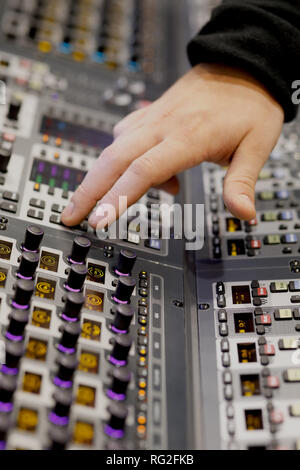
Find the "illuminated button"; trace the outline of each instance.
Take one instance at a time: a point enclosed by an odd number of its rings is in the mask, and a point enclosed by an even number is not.
[[[0,412],[5,413],[9,413],[12,411],[13,407],[13,397],[17,387],[17,382],[16,377],[7,375],[2,375],[0,379]]]
[[[274,193],[275,192],[268,191],[264,191],[259,194],[259,199],[263,201],[269,201],[273,200],[275,196]]]
[[[23,340],[24,332],[29,320],[29,315],[28,311],[21,310],[17,310],[13,309],[13,310],[9,315],[9,324],[5,336],[8,340],[17,342]]]
[[[273,424],[279,424],[283,423],[284,419],[284,417],[283,413],[279,410],[272,410],[270,414],[270,422]]]
[[[145,246],[149,248],[154,250],[159,251],[161,250],[161,240],[154,239],[150,239],[145,241]]]
[[[255,320],[256,324],[257,325],[261,325],[270,326],[272,322],[271,321],[271,316],[267,314],[264,315],[258,316],[257,316]]]
[[[44,234],[43,230],[38,227],[32,226],[30,226],[26,228],[25,240],[22,246],[23,251],[36,252],[38,252],[41,242],[43,238]]]
[[[35,374],[27,372],[25,372],[23,379],[23,383],[22,390],[28,393],[39,395],[41,391],[42,380],[42,376],[40,375]]]
[[[83,385],[79,385],[77,391],[76,399],[76,403],[80,405],[92,408],[94,408],[96,403],[96,389],[92,387],[90,387]]]
[[[71,292],[79,292],[82,290],[87,274],[87,269],[85,265],[72,265],[70,269],[67,281],[65,285],[65,289]]]
[[[264,298],[268,297],[267,289],[264,287],[259,287],[261,288],[253,289],[252,293],[253,297],[257,297]]]
[[[300,292],[300,281],[298,280],[294,281],[290,281],[289,286],[290,291],[293,292]]]
[[[72,383],[74,374],[76,370],[78,363],[77,358],[72,355],[61,355],[58,360],[58,369],[56,377],[54,379],[54,384],[59,387],[65,389],[72,387]]]
[[[275,311],[274,316],[276,320],[290,320],[293,318],[292,311],[291,309],[287,308],[285,309],[279,309]]]
[[[74,433],[73,438],[75,443],[82,445],[91,445],[93,444],[94,434],[94,427],[92,424],[80,421],[77,421],[75,425]]]
[[[270,290],[273,294],[274,293],[288,292],[288,283],[283,281],[279,281],[281,282],[272,282],[270,285]]]
[[[295,417],[300,417],[300,403],[296,403],[294,404],[290,406],[289,405],[289,410],[290,416]]]
[[[260,347],[260,354],[263,355],[270,356],[274,356],[275,354],[275,348],[273,344],[266,344]]]
[[[283,375],[285,382],[300,382],[300,369],[294,368],[290,368],[285,371]]]
[[[283,235],[281,241],[285,244],[296,244],[298,241],[298,236],[295,234],[285,234],[287,235]]]
[[[52,49],[52,44],[48,41],[41,41],[38,43],[38,47],[41,52],[47,54],[45,53],[50,53]]]
[[[267,245],[276,245],[281,243],[281,239],[279,235],[269,235],[264,238],[264,243]]]
[[[69,416],[72,403],[73,399],[71,390],[56,389],[53,396],[55,404],[52,410],[49,415],[49,420],[54,424],[58,426],[67,426],[69,422]]]
[[[81,337],[87,339],[91,341],[100,341],[101,334],[101,330],[102,326],[101,323],[97,322],[87,319],[83,320]]]
[[[275,193],[276,199],[281,200],[288,200],[289,198],[289,192],[285,190],[280,190]]]
[[[293,219],[293,212],[291,211],[284,211],[280,213],[279,214],[278,219],[284,221],[292,221]]]
[[[62,143],[62,139],[61,138],[57,138],[56,137],[55,144],[57,147],[61,147]]]
[[[73,243],[72,251],[69,260],[72,264],[84,264],[86,261],[87,256],[89,251],[91,247],[91,243],[90,240],[84,237],[76,237]]]
[[[60,156],[60,155],[57,151],[54,155],[54,159],[57,160],[59,160]]]
[[[272,222],[277,221],[277,213],[273,212],[267,212],[262,215],[262,221],[267,222]]]
[[[21,279],[17,281],[15,289],[15,293],[13,298],[12,303],[13,308],[23,310],[25,310],[29,308],[30,301],[34,291],[34,284],[32,281],[26,280],[21,280]]]
[[[48,343],[47,342],[40,339],[33,338],[29,338],[29,340],[27,344],[26,355],[27,358],[37,361],[45,362],[46,360],[48,347]]]
[[[137,256],[135,252],[128,250],[121,250],[116,268],[115,269],[116,274],[122,276],[129,276],[131,273],[137,258]]]
[[[109,359],[112,364],[118,366],[125,366],[127,362],[127,360],[132,344],[132,339],[130,335],[119,335],[121,336],[117,336],[114,340],[114,344],[113,349],[111,355]]]
[[[28,432],[33,432],[37,429],[38,423],[38,412],[34,410],[25,408],[21,408],[19,411],[17,421],[17,426],[20,430]]]
[[[62,336],[58,346],[58,350],[63,353],[67,354],[71,354],[75,353],[78,340],[81,333],[81,327],[79,322],[75,323],[68,323],[63,326],[61,330],[62,330]]]
[[[32,209],[31,209],[27,211],[27,217],[29,217],[29,218],[41,221],[43,220],[44,216],[43,212]]]
[[[81,310],[85,302],[85,296],[79,293],[68,293],[66,297],[65,305],[63,309],[62,318],[64,320],[70,322],[76,322],[79,320],[80,316]]]
[[[20,264],[18,269],[17,276],[21,279],[28,280],[32,280],[34,276],[39,263],[39,255],[36,253],[28,252],[24,252],[21,258]]]
[[[42,138],[43,143],[47,144],[48,142],[49,144],[49,135],[45,134],[44,134]]]
[[[118,334],[125,334],[129,331],[130,325],[134,317],[134,313],[135,313],[133,308],[127,305],[118,305],[118,306],[115,313],[115,317],[111,327],[112,331]]]
[[[136,285],[136,281],[131,277],[121,277],[118,282],[116,290],[113,296],[113,300],[118,303],[123,304],[128,304],[132,295]]]
[[[16,204],[5,201],[2,201],[0,205],[0,210],[10,213],[15,214],[17,213],[17,206]]]
[[[253,219],[247,222],[247,225],[251,226],[249,227],[257,226],[258,224],[258,222],[256,218]]]
[[[295,337],[287,337],[283,338],[278,341],[278,345],[280,350],[294,350],[298,349],[299,343],[299,339]]]
[[[278,377],[276,376],[271,376],[271,375],[266,378],[266,383],[267,387],[271,388],[272,389],[276,389],[280,387],[280,381]]]
[[[114,402],[109,405],[108,410],[110,417],[106,426],[105,427],[105,433],[110,437],[116,439],[120,439],[124,437],[124,431],[126,420],[128,415],[128,411],[126,407],[119,403],[114,403]]]
[[[138,438],[143,439],[146,437],[146,426],[143,425],[139,425],[137,428],[137,434]]]
[[[31,199],[29,203],[31,207],[33,207],[39,209],[44,210],[46,205],[45,202],[45,201],[38,199],[32,198],[34,199]]]
[[[118,401],[125,400],[126,396],[126,392],[128,388],[131,379],[131,375],[129,371],[125,368],[115,368],[112,373],[112,383],[110,387],[107,391],[107,396],[113,400]]]
[[[251,249],[260,249],[261,247],[261,241],[259,240],[251,240],[249,245]]]
[[[36,192],[40,192],[41,187],[39,183],[35,183],[34,186],[34,191]]]

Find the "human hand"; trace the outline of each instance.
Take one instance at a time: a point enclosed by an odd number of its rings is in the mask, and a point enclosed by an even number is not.
[[[224,182],[224,201],[230,212],[240,219],[249,220],[255,217],[255,185],[259,174],[274,147],[281,132],[284,116],[283,109],[262,85],[246,73],[226,66],[202,64],[193,68],[177,82],[160,98],[148,107],[131,114],[121,121],[114,129],[115,142],[104,150],[73,196],[71,202],[62,215],[62,222],[68,226],[75,226],[88,215],[97,203],[114,205],[118,217],[119,196],[127,196],[129,206],[136,202],[149,188],[165,183],[164,188],[175,194],[179,188],[175,175],[204,161],[214,162],[229,167]],[[90,215],[89,224],[100,229],[114,222],[109,215],[102,216],[96,211]]]

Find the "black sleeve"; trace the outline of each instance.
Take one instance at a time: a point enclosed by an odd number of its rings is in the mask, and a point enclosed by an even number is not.
[[[292,87],[293,82],[300,79],[300,0],[224,0],[220,6],[214,10],[210,21],[188,45],[188,55],[192,65],[203,63],[220,63],[245,70],[262,83],[282,106],[285,113],[285,121],[290,121],[295,117],[297,108],[292,101],[292,95],[295,91]]]

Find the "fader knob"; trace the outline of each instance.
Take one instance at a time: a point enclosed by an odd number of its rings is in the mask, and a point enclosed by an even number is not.
[[[70,256],[69,257],[69,261],[73,264],[84,264],[86,261],[87,256],[89,251],[91,247],[91,243],[90,240],[84,237],[76,237],[73,243],[72,251]]]
[[[68,276],[68,279],[65,285],[66,290],[68,290],[71,292],[80,292],[84,284],[87,274],[87,269],[85,265],[78,265],[74,264],[76,265],[72,265]]]
[[[123,249],[125,250],[121,250],[118,261],[118,263],[115,269],[115,273],[120,276],[129,276],[131,273],[137,258],[137,257],[136,253],[130,250],[127,250]]]
[[[2,375],[0,381],[0,412],[7,413],[11,412],[13,408],[13,402],[12,404],[13,396],[17,387],[17,382],[16,377],[10,376]]]
[[[20,96],[16,95],[12,96],[8,111],[7,117],[9,120],[16,121],[18,120],[20,111],[22,106],[22,99]]]
[[[23,251],[37,253],[39,250],[40,245],[44,235],[44,231],[38,227],[34,226],[30,226],[26,228],[25,240],[22,246]]]
[[[54,379],[54,384],[59,387],[65,389],[72,387],[72,380],[78,364],[78,362],[75,356],[67,355],[62,355],[58,360],[58,369],[56,377]]]
[[[81,310],[85,302],[85,298],[83,294],[77,293],[68,293],[66,297],[66,300],[62,315],[62,319],[69,322],[77,322],[79,319]]]
[[[111,328],[114,333],[121,334],[125,334],[128,332],[129,328],[134,316],[134,309],[128,305],[118,305],[117,309],[116,310],[114,322],[112,323]]]
[[[115,338],[114,343],[113,349],[109,360],[112,364],[116,366],[121,367],[126,365],[128,356],[132,345],[132,339],[130,335],[120,335]]]
[[[130,301],[131,296],[134,290],[136,285],[136,281],[131,277],[123,277],[119,279],[116,290],[113,296],[113,300],[118,303],[121,304],[128,304]]]
[[[69,421],[69,416],[72,403],[73,400],[72,393],[70,390],[57,389],[54,394],[53,398],[54,398],[55,403],[54,407],[49,416],[50,421],[54,424],[60,426],[67,426]]]
[[[63,353],[68,354],[74,354],[76,350],[76,346],[80,335],[81,333],[81,329],[80,322],[75,322],[77,323],[69,323],[62,327],[62,336],[60,342],[58,346],[58,350]]]
[[[34,276],[39,263],[39,256],[37,253],[29,252],[24,252],[21,258],[19,267],[17,275],[20,279],[28,280],[32,280]]]
[[[0,172],[3,173],[7,173],[8,169],[8,167],[12,153],[12,149],[2,149],[4,148],[0,149]]]
[[[112,375],[112,382],[111,387],[107,390],[107,394],[109,398],[116,401],[120,401],[125,400],[126,396],[126,392],[130,382],[131,378],[131,374],[127,368],[114,368]]]
[[[13,308],[23,310],[25,310],[29,308],[30,301],[34,291],[34,285],[33,281],[25,280],[18,280],[16,284],[15,293],[12,303]]]
[[[10,320],[5,337],[11,341],[18,342],[23,340],[24,331],[28,323],[29,319],[29,310],[18,310],[14,309],[9,316],[9,320]]]
[[[5,347],[5,364],[1,368],[1,372],[4,374],[13,376],[18,374],[18,369],[20,361],[25,351],[24,344],[23,342],[15,342],[7,341]]]
[[[109,436],[115,439],[119,439],[123,438],[125,425],[128,414],[128,410],[123,404],[117,403],[111,403],[108,408],[108,412],[110,413],[110,417],[108,422],[105,428],[105,433]]]

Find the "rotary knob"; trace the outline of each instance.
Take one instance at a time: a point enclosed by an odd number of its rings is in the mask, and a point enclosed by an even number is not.
[[[76,237],[73,243],[72,251],[70,257],[69,255],[69,259],[70,263],[75,264],[84,264],[86,261],[87,256],[89,251],[91,247],[91,243],[90,240],[84,237]]]
[[[37,253],[29,252],[24,252],[21,258],[19,268],[17,273],[17,277],[24,280],[32,280],[34,276],[39,263],[39,256]]]
[[[72,404],[73,400],[72,392],[69,390],[57,389],[54,394],[53,399],[54,397],[55,404],[53,409],[49,415],[49,420],[54,424],[58,426],[67,426],[69,422],[69,417]]]
[[[117,309],[116,309],[114,321],[111,326],[112,331],[115,333],[120,334],[124,334],[128,333],[129,329],[135,313],[133,308],[128,305],[118,305]]]
[[[54,384],[59,387],[65,389],[71,388],[73,384],[73,377],[77,367],[78,363],[77,358],[73,355],[62,355],[58,360],[58,370],[55,378],[54,379]]]
[[[3,375],[1,376],[0,385],[0,412],[6,413],[10,413],[12,411],[13,407],[13,396],[16,390],[17,386],[17,382],[16,377]]]
[[[137,258],[137,257],[136,253],[130,250],[124,250],[126,249],[122,250],[121,250],[118,261],[118,263],[115,269],[115,273],[120,276],[130,276]]]
[[[38,252],[44,235],[44,231],[38,227],[34,226],[28,226],[26,230],[25,236],[25,240],[22,246],[23,251],[28,252],[32,252],[36,253]]]
[[[122,367],[126,365],[127,364],[127,360],[132,344],[132,338],[130,335],[126,334],[127,335],[121,335],[116,337],[114,341],[114,344],[112,352],[110,357],[109,360],[112,364],[118,367]]]
[[[65,450],[70,439],[70,435],[68,431],[64,427],[56,426],[55,425],[50,428],[49,432],[50,444],[49,449],[51,450],[60,451]]]
[[[77,323],[69,323],[62,327],[62,336],[60,342],[58,346],[58,350],[63,353],[68,354],[73,354],[75,353],[78,340],[81,333],[81,329],[80,322],[75,322]]]
[[[108,410],[110,417],[106,426],[105,427],[105,433],[110,437],[117,439],[122,439],[124,436],[124,432],[126,421],[128,415],[128,411],[126,407],[122,404],[118,403],[111,403],[108,408]]]
[[[136,281],[131,277],[121,277],[118,282],[116,290],[113,296],[113,300],[117,303],[122,304],[126,304],[130,303],[130,300],[136,285]]]
[[[12,303],[13,308],[23,310],[27,310],[29,307],[31,298],[33,294],[34,290],[34,285],[33,281],[25,280],[18,280],[16,284],[15,290],[15,294],[13,298]]]
[[[10,322],[9,323],[6,334],[6,338],[11,341],[18,342],[23,341],[24,335],[24,331],[28,323],[29,319],[29,310],[14,310],[10,313],[9,318]]]
[[[112,373],[112,382],[111,386],[107,391],[107,396],[113,400],[118,401],[125,400],[126,396],[126,392],[130,382],[131,378],[131,374],[127,368],[115,368]]]
[[[1,149],[0,150],[0,172],[3,173],[7,173],[8,169],[8,167],[12,154],[12,148],[9,149],[3,148]]]
[[[71,292],[77,292],[77,293],[81,291],[85,281],[87,274],[87,269],[85,265],[76,265],[76,264],[71,266],[69,273],[67,282],[65,284],[65,289]]]
[[[12,376],[18,374],[18,369],[20,361],[25,351],[24,344],[23,342],[15,342],[7,341],[5,347],[5,363],[6,364],[2,365],[1,372],[6,375]]]
[[[68,293],[66,297],[65,305],[63,309],[63,312],[61,316],[63,320],[73,323],[77,322],[80,318],[80,316],[81,310],[85,302],[85,298],[83,294],[77,293]]]

